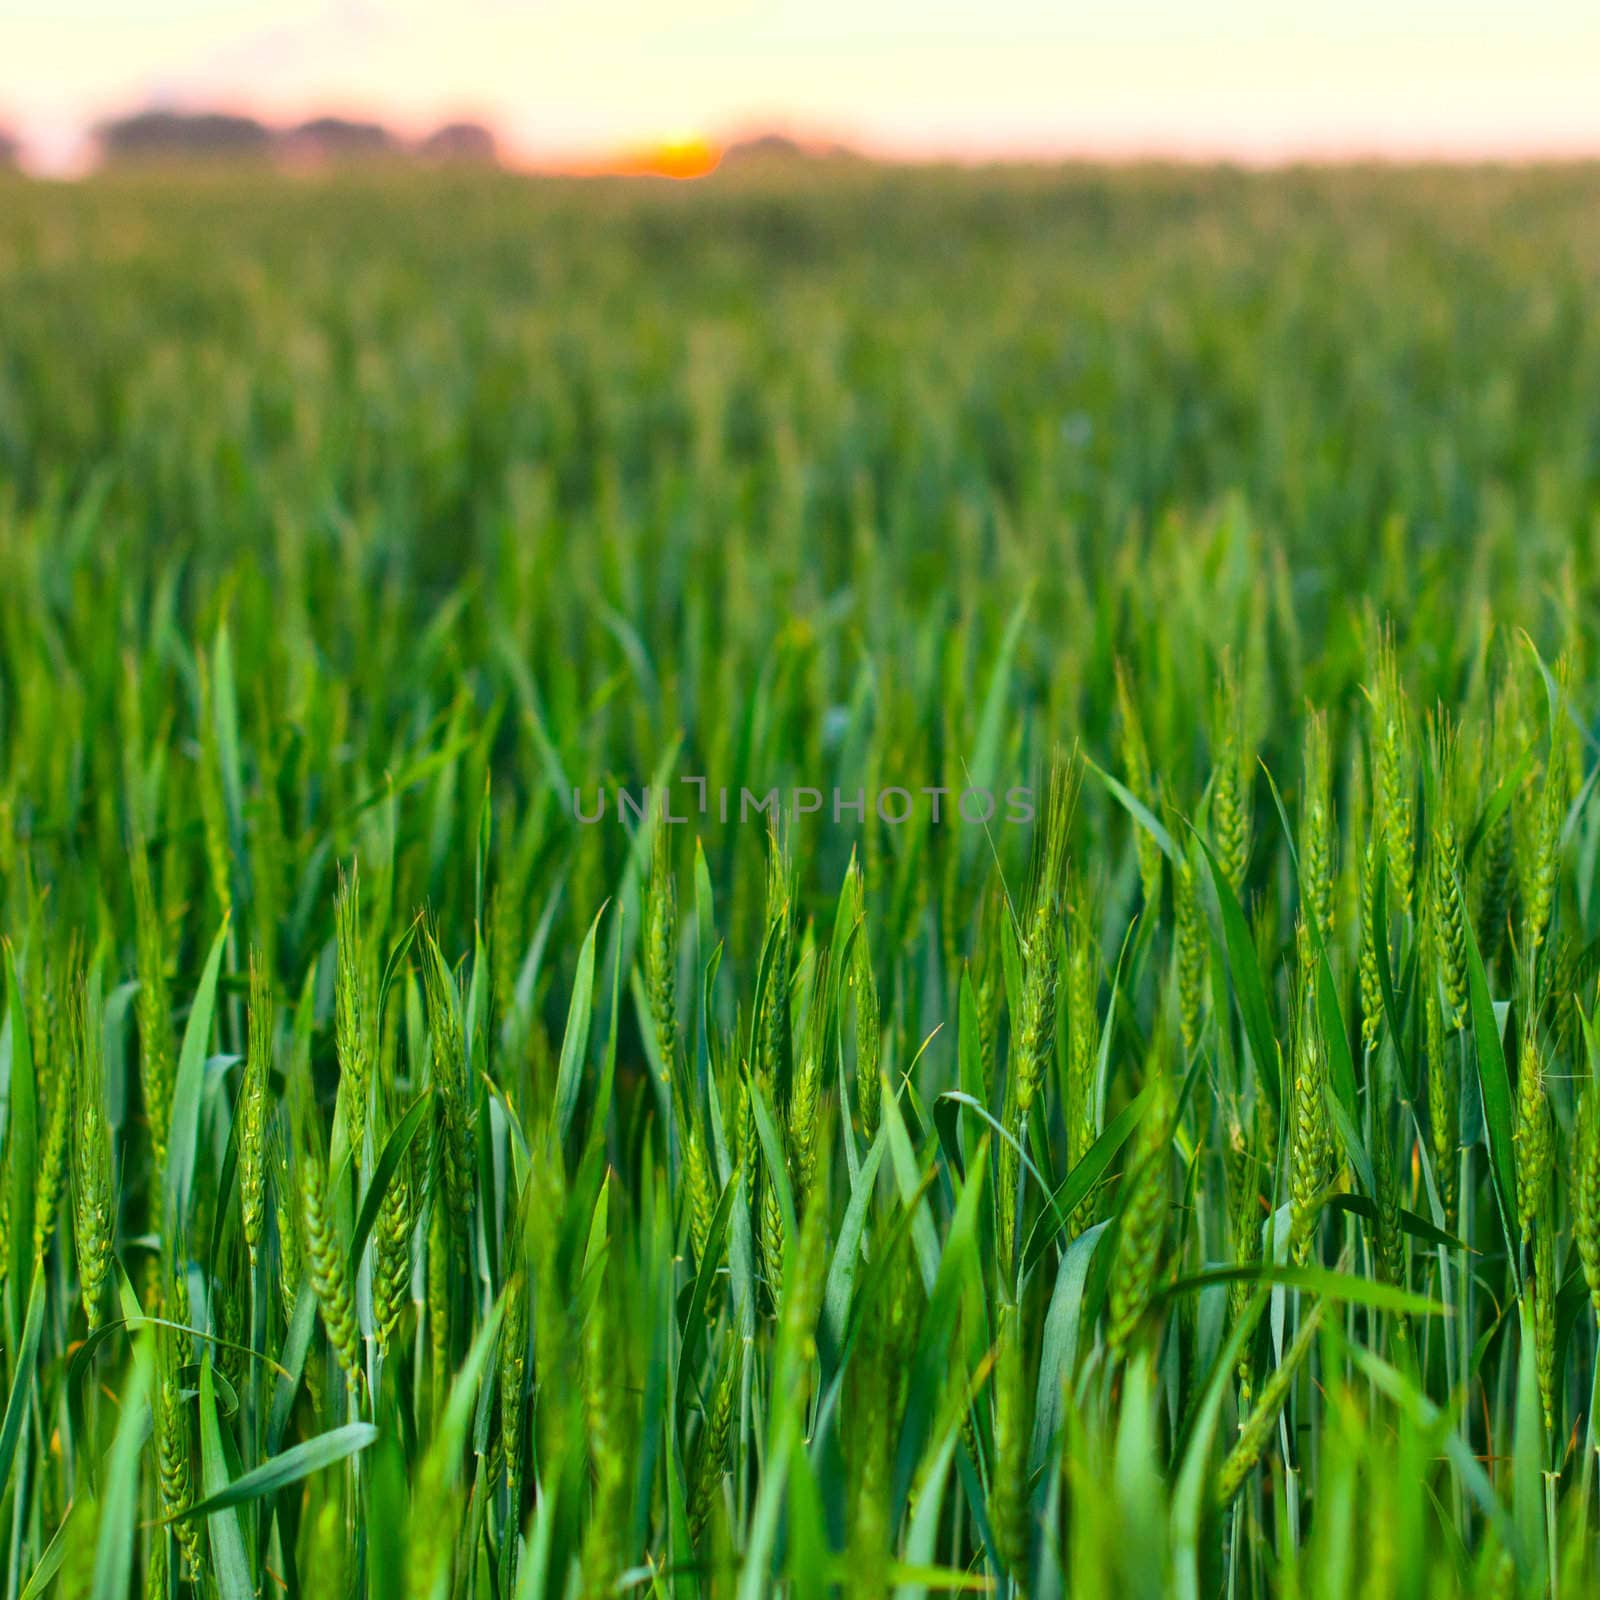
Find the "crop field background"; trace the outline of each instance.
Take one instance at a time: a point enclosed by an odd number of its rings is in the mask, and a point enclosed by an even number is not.
[[[895,170],[824,161],[670,186],[471,177],[112,176],[64,186],[0,181],[0,1595],[537,1599],[582,1595],[1587,1595],[1600,1583],[1596,1336],[1600,1291],[1600,171]]]

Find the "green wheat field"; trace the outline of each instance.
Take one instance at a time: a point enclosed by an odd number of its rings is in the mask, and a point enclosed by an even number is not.
[[[219,173],[0,186],[0,1569],[4,1595],[535,1600],[582,1596],[1585,1596],[1599,1586],[1600,1016],[1600,169],[898,171],[832,160],[668,185],[393,174],[310,180]]]

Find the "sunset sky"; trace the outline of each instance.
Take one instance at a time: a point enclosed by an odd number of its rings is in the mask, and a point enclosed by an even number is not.
[[[146,103],[235,105],[273,119],[329,109],[384,118],[411,129],[463,114],[493,122],[516,158],[566,164],[690,135],[717,137],[776,125],[899,155],[1218,154],[1261,160],[1346,154],[1441,155],[1600,154],[1600,0],[1409,0],[1222,1],[1205,7],[1180,0],[982,0],[451,0],[138,0],[19,0],[0,0],[0,121],[23,134],[36,165],[61,169],[81,154],[83,131],[100,117]]]

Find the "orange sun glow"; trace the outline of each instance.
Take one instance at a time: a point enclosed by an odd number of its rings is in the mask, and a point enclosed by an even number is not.
[[[609,169],[620,175],[688,179],[703,177],[716,169],[723,153],[717,145],[701,135],[687,135],[664,140],[653,145],[623,152]]]

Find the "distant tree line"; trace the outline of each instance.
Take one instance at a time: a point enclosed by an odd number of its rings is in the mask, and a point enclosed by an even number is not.
[[[255,162],[293,168],[396,162],[483,166],[498,166],[499,152],[494,132],[479,121],[447,121],[420,139],[406,139],[381,123],[326,114],[292,125],[274,126],[247,115],[223,111],[183,111],[153,107],[107,120],[92,130],[101,161],[107,166],[204,162]],[[723,166],[762,166],[818,159],[856,159],[846,146],[768,132],[733,141],[720,153]],[[0,126],[0,173],[20,165],[23,145],[4,126]]]
[[[310,166],[408,160],[455,164],[496,165],[499,155],[494,133],[482,124],[466,121],[448,122],[419,140],[408,141],[380,123],[325,115],[292,126],[274,127],[249,116],[225,112],[148,109],[109,120],[96,127],[95,137],[103,159],[110,166],[177,160],[252,160],[292,166]],[[5,143],[0,135],[0,161],[4,160]]]

